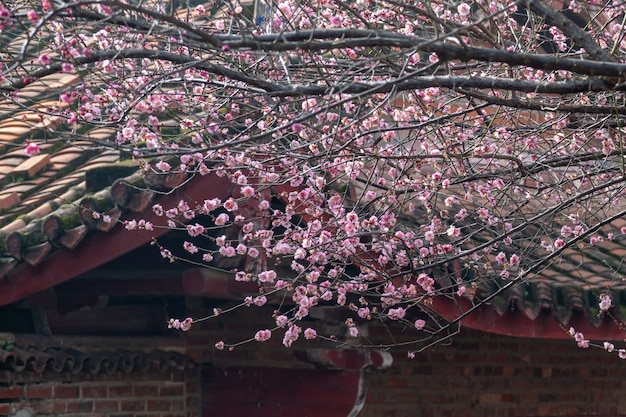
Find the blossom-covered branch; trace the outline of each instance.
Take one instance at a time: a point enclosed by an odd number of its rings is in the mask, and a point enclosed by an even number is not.
[[[357,345],[425,347],[456,331],[463,319],[502,293],[535,280],[545,283],[544,271],[555,266],[562,257],[585,253],[626,238],[626,229],[619,226],[626,186],[624,144],[626,28],[617,22],[623,7],[607,2],[569,2],[563,10],[539,1],[410,2],[377,0],[257,1],[252,4],[236,1],[206,2],[179,11],[166,1],[134,3],[117,0],[62,2],[42,1],[0,6],[0,41],[5,52],[0,87],[8,112],[34,114],[46,123],[21,145],[30,156],[46,150],[46,145],[85,140],[94,128],[110,128],[113,134],[91,140],[92,149],[120,148],[152,185],[155,178],[178,178],[177,186],[226,178],[232,185],[229,197],[182,200],[172,207],[151,207],[160,224],[127,218],[126,229],[169,228],[181,238],[179,248],[153,241],[163,259],[230,272],[233,280],[255,284],[260,293],[243,298],[236,308],[276,307],[267,328],[253,329],[244,341],[215,341],[218,349],[244,342],[265,342],[278,332],[287,348],[301,337]],[[358,328],[374,321],[412,328],[411,338],[384,342],[368,340]],[[341,334],[328,334],[310,318],[318,306],[344,307],[346,317]],[[203,318],[172,319],[168,325],[188,331],[196,322],[233,311],[216,307]],[[29,87],[50,83],[53,102],[32,100]],[[434,307],[442,298],[463,307],[455,317],[443,316]],[[604,262],[614,275],[626,272],[621,260],[608,259]],[[65,76],[69,84],[52,83]]]

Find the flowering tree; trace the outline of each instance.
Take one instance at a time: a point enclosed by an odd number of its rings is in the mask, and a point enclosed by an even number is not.
[[[210,176],[228,177],[234,188],[228,200],[181,201],[176,207],[152,207],[164,222],[155,226],[140,219],[126,223],[128,228],[169,227],[187,232],[183,257],[163,246],[160,253],[169,260],[191,259],[210,268],[228,268],[236,280],[258,282],[260,295],[242,300],[242,305],[255,306],[274,300],[287,300],[275,311],[275,328],[251,330],[251,340],[264,341],[277,332],[287,347],[299,338],[326,337],[361,345],[357,324],[369,320],[396,322],[413,329],[412,346],[426,346],[452,331],[462,317],[503,290],[523,282],[546,269],[565,252],[619,238],[625,232],[612,224],[626,213],[620,202],[626,182],[622,138],[625,109],[624,82],[626,45],[622,3],[603,0],[547,4],[541,0],[491,1],[312,0],[187,2],[102,0],[0,2],[0,24],[3,45],[1,91],[5,98],[24,106],[19,89],[54,73],[77,75],[76,82],[61,92],[55,105],[29,109],[53,120],[44,138],[23,144],[28,155],[39,153],[41,142],[84,140],[83,133],[93,127],[113,128],[113,139],[92,141],[93,147],[114,147],[134,159],[147,175],[183,175],[191,180]],[[302,325],[313,307],[324,304],[346,306],[346,335],[323,334],[311,324]],[[470,300],[473,306],[454,319],[439,317],[430,306],[440,298]],[[169,323],[184,330],[192,326],[192,318]],[[602,309],[610,308],[610,298],[604,297]]]

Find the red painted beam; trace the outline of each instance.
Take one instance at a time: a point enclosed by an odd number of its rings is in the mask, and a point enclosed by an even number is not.
[[[0,306],[12,303],[64,282],[104,264],[134,249],[151,242],[152,238],[161,236],[169,230],[166,228],[156,228],[152,231],[138,230],[128,231],[122,225],[118,225],[108,232],[92,232],[74,250],[61,250],[36,266],[26,265],[9,274],[4,280],[0,281]],[[182,199],[191,202],[201,202],[205,199],[217,198],[226,199],[232,194],[233,184],[226,178],[221,178],[215,175],[209,175],[205,177],[197,177],[186,185],[169,194],[163,196],[157,201],[165,208],[173,207]],[[157,216],[150,210],[140,217],[157,225],[163,223],[163,218]],[[136,218],[137,214],[128,218]]]

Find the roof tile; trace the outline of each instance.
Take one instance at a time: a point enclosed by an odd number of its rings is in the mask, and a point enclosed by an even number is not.
[[[0,210],[3,210],[14,206],[19,203],[20,199],[18,193],[16,192],[7,192],[9,193],[4,193],[0,194]]]
[[[35,177],[35,175],[41,171],[49,165],[51,161],[50,159],[50,155],[46,154],[41,154],[27,159],[15,168],[14,173],[15,175],[19,175],[24,174],[31,178]]]

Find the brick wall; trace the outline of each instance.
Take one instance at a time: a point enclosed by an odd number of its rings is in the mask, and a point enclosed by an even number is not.
[[[14,373],[3,371],[0,375],[0,415],[12,415],[22,410],[29,410],[32,414],[22,411],[20,415],[53,415],[57,417],[71,416],[108,417],[131,417],[135,416],[156,417],[199,417],[199,371],[193,370],[186,373],[132,373],[128,374],[117,372],[110,375],[99,375],[46,372],[42,374],[35,374],[30,372]]]
[[[375,373],[369,377],[367,402],[359,417],[375,417],[520,416],[581,416],[590,415],[611,416],[626,415],[626,361],[600,350],[578,348],[570,340],[553,340],[519,339],[466,331],[454,337],[450,344],[441,344],[434,349],[417,355],[415,359],[410,360],[403,354],[395,354],[393,368]]]

